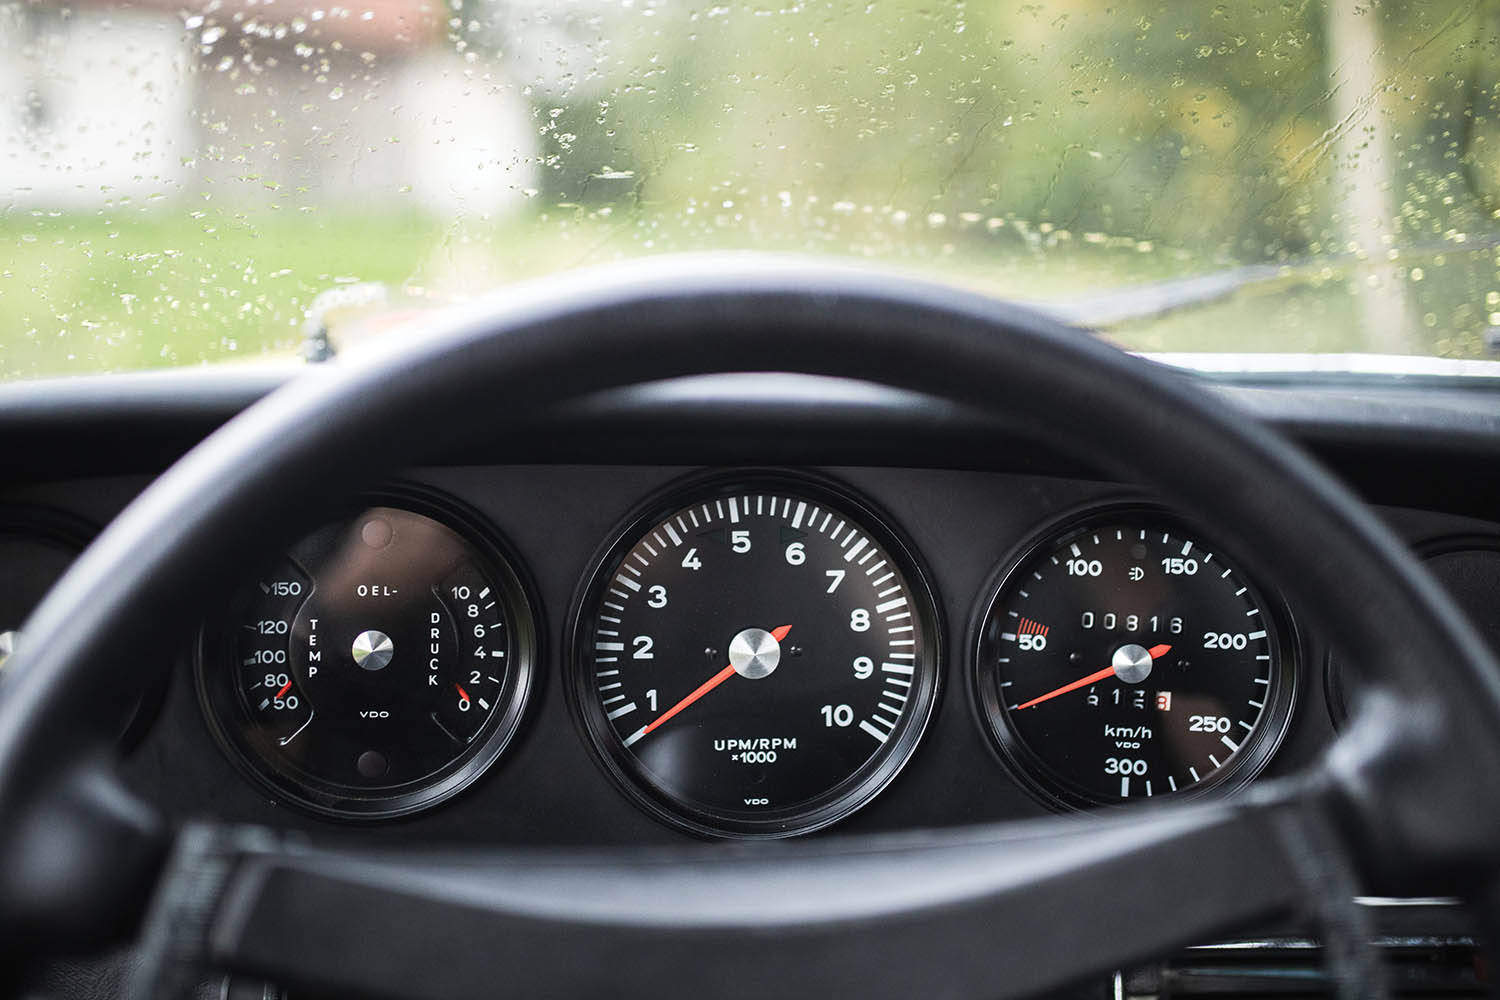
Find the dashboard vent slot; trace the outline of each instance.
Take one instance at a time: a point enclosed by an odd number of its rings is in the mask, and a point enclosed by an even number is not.
[[[1231,942],[1191,949],[1167,961],[1126,973],[1117,982],[1116,997],[1125,1000],[1186,1000],[1190,998],[1287,998],[1291,1000],[1323,1000],[1334,995],[1318,942],[1303,939]],[[1487,983],[1482,977],[1483,961],[1471,937],[1387,937],[1376,940],[1390,976],[1393,997],[1421,1000],[1445,1000],[1487,996]]]

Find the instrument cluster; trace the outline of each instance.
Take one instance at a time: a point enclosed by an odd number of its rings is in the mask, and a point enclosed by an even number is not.
[[[454,479],[399,484],[359,497],[318,529],[255,566],[200,630],[183,691],[217,748],[259,800],[334,822],[386,821],[444,811],[505,771],[530,775],[518,808],[552,810],[547,829],[588,822],[601,794],[617,796],[620,810],[701,838],[783,838],[831,827],[887,797],[904,772],[920,770],[906,816],[941,792],[949,819],[991,815],[969,807],[991,793],[1039,812],[1139,807],[1140,802],[1233,792],[1290,753],[1295,720],[1321,716],[1314,730],[1339,725],[1361,693],[1359,667],[1309,637],[1273,580],[1255,574],[1226,540],[1163,505],[1099,488],[1040,493],[1002,514],[993,482],[944,510],[941,490],[870,489],[877,477],[745,468],[636,478],[611,487],[609,507],[581,517],[589,492],[552,482],[545,497],[509,506],[518,546]],[[30,609],[95,533],[89,525],[41,510],[0,509],[0,671]],[[1500,647],[1500,536],[1453,534],[1416,540],[1435,573]],[[131,741],[152,721],[165,698],[143,690]],[[534,740],[527,724],[544,713],[546,740]],[[601,790],[579,790],[590,771]],[[561,541],[558,530],[592,524]]]
[[[947,636],[923,559],[896,520],[854,489],[818,475],[749,471],[690,476],[641,501],[601,546],[568,611],[560,651],[562,678],[581,736],[621,793],[663,822],[706,837],[784,837],[827,827],[875,799],[918,752],[940,691],[975,699],[984,734],[1022,785],[1054,809],[1083,808],[1238,787],[1273,755],[1294,702],[1298,664],[1292,617],[1274,590],[1240,572],[1235,556],[1167,511],[1142,504],[1096,506],[1039,529],[997,569],[972,627]],[[202,707],[224,752],[269,794],[330,816],[382,818],[428,808],[459,792],[501,756],[522,719],[539,661],[539,617],[525,567],[508,542],[455,499],[424,491],[389,491],[303,540],[241,592],[203,633],[195,673]]]

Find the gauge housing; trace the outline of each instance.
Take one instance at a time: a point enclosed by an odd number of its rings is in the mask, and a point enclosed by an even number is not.
[[[1477,533],[1461,533],[1434,538],[1414,546],[1417,554],[1462,611],[1469,615],[1480,634],[1500,656],[1500,593],[1500,535]],[[1326,655],[1324,683],[1330,717],[1336,729],[1342,729],[1350,717],[1350,710],[1368,682],[1349,662],[1347,655],[1336,649],[1330,649]]]
[[[46,593],[97,533],[97,529],[72,515],[48,508],[14,505],[0,506],[0,632],[17,631]]]
[[[0,648],[0,669],[3,669],[4,649],[16,641],[14,633],[97,534],[98,527],[72,514],[54,508],[20,504],[0,506],[0,633],[6,633]],[[169,676],[151,674],[152,678],[140,692],[131,717],[119,736],[122,747],[134,747],[149,729],[162,706],[169,683]]]
[[[658,491],[623,520],[597,555],[574,602],[566,652],[569,704],[599,764],[632,801],[657,820],[701,837],[750,839],[790,837],[824,828],[860,809],[890,784],[916,750],[931,717],[940,687],[944,630],[926,570],[916,553],[869,502],[832,480],[802,472],[756,469],[693,474]],[[692,505],[744,495],[773,494],[837,511],[885,553],[903,578],[906,596],[922,637],[904,709],[890,735],[855,771],[818,794],[790,805],[753,814],[710,807],[667,790],[638,759],[609,720],[598,696],[594,645],[596,620],[606,590],[635,546],[666,519]]]
[[[1056,811],[1122,807],[1139,803],[1142,798],[1116,799],[1093,795],[1056,773],[1039,751],[1017,732],[1005,703],[998,665],[1003,654],[1016,647],[1002,648],[1002,602],[1032,582],[1029,574],[1037,560],[1065,540],[1093,526],[1128,524],[1187,534],[1210,542],[1191,520],[1158,504],[1131,498],[1090,504],[1044,524],[1008,554],[985,587],[973,617],[968,675],[977,719],[999,757],[1020,784],[1040,802]],[[1238,573],[1238,578],[1252,589],[1267,624],[1273,659],[1264,704],[1251,732],[1223,766],[1180,790],[1173,789],[1152,797],[1178,799],[1210,793],[1226,793],[1242,787],[1265,768],[1284,737],[1294,710],[1299,684],[1300,645],[1294,620],[1280,592]],[[1238,567],[1243,564],[1232,553],[1214,542],[1212,551],[1225,553],[1220,564]]]
[[[288,803],[316,815],[343,820],[376,820],[404,816],[432,808],[470,786],[503,754],[521,726],[538,673],[540,630],[535,592],[518,558],[503,537],[481,515],[451,497],[424,487],[399,483],[359,495],[337,516],[290,548],[284,563],[297,566],[289,553],[323,533],[350,526],[360,517],[384,508],[426,519],[455,536],[480,578],[492,588],[504,630],[504,668],[483,722],[470,736],[448,734],[460,748],[440,766],[408,780],[362,785],[338,780],[308,770],[281,753],[254,719],[238,678],[239,664],[235,643],[240,626],[231,613],[242,601],[232,600],[223,616],[204,623],[197,646],[194,671],[195,685],[202,713],[217,743],[239,770],[273,800]],[[443,645],[444,668],[461,666],[458,647]],[[328,648],[328,656],[343,656],[343,649]],[[242,596],[256,585],[248,581]],[[301,602],[311,602],[313,590]]]

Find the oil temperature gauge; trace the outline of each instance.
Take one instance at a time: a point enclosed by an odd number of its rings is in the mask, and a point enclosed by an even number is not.
[[[525,588],[511,563],[462,510],[424,498],[399,497],[331,524],[307,537],[232,601],[227,618],[205,629],[198,665],[199,692],[211,726],[230,756],[270,791],[318,812],[340,816],[402,815],[434,804],[466,786],[497,758],[517,727],[529,685],[536,639]]]

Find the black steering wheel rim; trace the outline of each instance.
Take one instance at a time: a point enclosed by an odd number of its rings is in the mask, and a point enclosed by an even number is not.
[[[1414,872],[1442,891],[1460,891],[1478,868],[1493,869],[1491,838],[1500,797],[1479,779],[1500,764],[1500,676],[1479,637],[1411,554],[1357,499],[1290,443],[1217,401],[1186,378],[1027,310],[945,287],[868,271],[803,261],[712,258],[655,260],[548,280],[436,316],[422,332],[369,356],[297,379],[227,424],[154,483],[91,545],[25,626],[26,641],[0,685],[0,815],[17,818],[0,829],[0,929],[13,940],[101,935],[129,925],[158,869],[165,840],[154,815],[113,782],[107,761],[132,681],[118,651],[173,648],[173,631],[198,618],[227,567],[267,543],[288,543],[318,522],[338,497],[421,459],[429,446],[420,417],[441,406],[450,424],[489,439],[511,419],[597,392],[658,380],[724,372],[794,372],[859,379],[1000,413],[1021,432],[1058,442],[1219,529],[1257,571],[1276,573],[1299,608],[1403,694],[1403,712],[1352,726],[1312,776],[1335,785],[1348,852],[1370,873]],[[136,654],[131,667],[166,671],[170,658]]]

